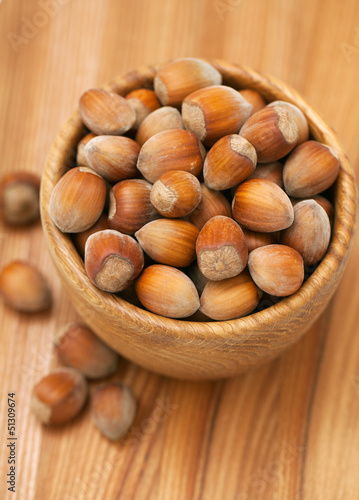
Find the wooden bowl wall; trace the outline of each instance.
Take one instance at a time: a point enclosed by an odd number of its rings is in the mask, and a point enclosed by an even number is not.
[[[223,74],[223,83],[238,89],[249,88],[257,90],[269,101],[280,99],[296,104],[306,114],[312,135],[315,139],[336,149],[339,155],[341,166],[335,189],[335,220],[331,243],[324,259],[298,292],[266,310],[235,320],[203,323],[169,319],[157,315],[137,307],[115,296],[102,292],[91,284],[84,270],[84,265],[69,236],[61,233],[53,223],[48,210],[51,193],[55,184],[73,162],[78,142],[85,133],[78,111],[74,113],[60,131],[48,156],[42,182],[41,195],[42,223],[49,250],[62,282],[78,312],[102,339],[123,356],[148,369],[171,377],[193,379],[215,379],[237,375],[243,371],[272,359],[300,338],[325,308],[336,290],[347,261],[355,229],[357,200],[354,174],[343,148],[335,134],[320,115],[295,91],[272,77],[265,76],[249,68],[214,59],[209,61]],[[117,79],[105,87],[124,95],[137,87],[151,87],[156,67],[146,66]]]

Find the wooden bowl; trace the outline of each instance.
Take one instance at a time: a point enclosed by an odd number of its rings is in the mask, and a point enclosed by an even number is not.
[[[265,76],[249,68],[214,59],[209,61],[223,74],[224,84],[237,88],[251,88],[257,90],[269,101],[280,99],[293,103],[302,109],[308,120],[312,136],[317,140],[336,149],[339,155],[341,166],[335,189],[335,220],[331,243],[325,258],[297,293],[264,310],[240,319],[216,322],[192,322],[165,318],[135,306],[115,296],[102,292],[91,284],[85,272],[84,265],[69,236],[61,233],[50,219],[48,207],[51,193],[56,183],[73,162],[77,144],[85,132],[77,110],[60,131],[48,156],[42,181],[41,198],[42,223],[49,250],[62,282],[78,312],[97,334],[115,350],[134,362],[148,369],[171,377],[193,379],[215,379],[237,375],[243,371],[272,359],[300,338],[325,308],[336,290],[347,261],[355,228],[356,214],[356,189],[353,171],[341,144],[333,131],[316,111],[296,92],[284,84],[271,77]],[[135,88],[152,86],[155,67],[146,66],[120,77],[105,87],[124,95]]]

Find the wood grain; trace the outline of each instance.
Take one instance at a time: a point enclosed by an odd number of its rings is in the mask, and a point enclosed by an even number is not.
[[[125,441],[113,446],[95,432],[87,411],[65,429],[43,429],[29,412],[30,390],[35,381],[57,363],[50,348],[55,328],[77,317],[70,301],[64,293],[49,256],[39,224],[21,231],[1,226],[0,265],[16,257],[27,258],[40,266],[51,282],[55,302],[51,312],[39,316],[19,315],[1,305],[1,395],[0,402],[1,428],[5,434],[8,391],[17,391],[17,494],[11,494],[6,490],[7,450],[3,439],[0,452],[0,498],[72,500],[83,499],[264,500],[342,500],[359,498],[357,475],[359,460],[359,400],[358,271],[359,239],[355,240],[348,267],[331,304],[303,338],[282,357],[257,370],[223,382],[179,382],[147,372],[124,360],[117,376],[132,386],[140,404],[132,433]],[[24,27],[25,19],[39,21],[43,9],[37,1],[3,0],[0,4],[1,69],[0,102],[1,173],[19,168],[40,173],[56,133],[77,104],[78,97],[85,89],[97,86],[135,67],[186,55],[217,58],[249,65],[287,82],[318,108],[342,139],[358,176],[359,149],[357,143],[359,131],[358,112],[359,47],[357,37],[359,6],[354,0],[344,2],[312,0],[200,1],[151,0],[57,1],[58,11],[39,27],[14,50],[8,38],[9,33],[30,35]]]

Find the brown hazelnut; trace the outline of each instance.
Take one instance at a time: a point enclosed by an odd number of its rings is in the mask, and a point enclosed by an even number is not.
[[[164,265],[155,264],[146,268],[141,274],[136,283],[136,293],[142,305],[150,311],[163,316],[173,318],[183,318],[193,315],[198,309],[200,304],[198,293],[195,286],[188,276],[176,268]]]
[[[36,175],[25,172],[14,172],[3,177],[0,182],[0,211],[5,221],[10,224],[19,225],[26,225],[38,219],[40,215],[39,204],[39,199],[40,179]]]
[[[118,364],[118,355],[96,336],[90,328],[84,324],[74,323],[70,323],[60,328],[57,333],[54,340],[55,351],[61,363],[79,371],[88,378],[94,379],[104,377],[112,374],[116,371]]]
[[[105,437],[112,441],[118,440],[126,434],[133,423],[136,413],[136,401],[130,388],[126,385],[116,381],[105,383],[96,387],[91,397],[91,412],[92,418],[96,426]]]
[[[86,401],[88,390],[86,380],[82,374],[70,368],[58,368],[40,380],[33,388],[31,400],[31,409],[44,424],[56,425],[65,423],[72,419],[80,412]]]
[[[88,238],[85,248],[85,269],[88,276],[92,283],[99,288],[104,291],[115,293],[123,290],[139,275],[143,268],[144,264],[144,259],[142,250],[134,238],[114,230],[103,230],[95,233]]]
[[[96,135],[122,135],[133,127],[136,119],[136,114],[128,100],[121,96],[112,92],[108,92],[102,89],[92,89],[85,92],[81,97],[79,103],[79,109],[81,118],[84,124]]]
[[[242,272],[247,263],[248,251],[245,237],[242,230],[234,220],[228,217],[222,216],[215,216],[208,221],[201,230],[196,241],[196,250],[198,267],[203,275],[208,279],[212,281],[217,281],[235,276]]]
[[[236,191],[233,201],[232,208],[234,218],[239,224],[252,231],[267,232],[275,232],[287,228],[293,223],[294,217],[293,207],[286,193],[276,184],[265,179],[251,179],[240,184]]]
[[[132,234],[139,230],[144,225],[158,217],[158,215],[151,203],[150,197],[152,186],[149,182],[141,179],[129,179],[120,182],[113,186],[110,192],[110,202],[108,220],[109,227],[126,234]]]
[[[154,80],[154,89],[163,106],[180,106],[184,98],[196,90],[213,85],[220,85],[222,82],[222,76],[213,66],[203,60],[192,58],[182,58],[171,62],[163,66],[158,70]]]
[[[151,203],[157,211],[164,217],[175,218],[183,217],[191,213],[197,207],[201,200],[202,196],[200,184],[199,180],[192,174],[184,171],[175,170],[163,173],[158,180],[153,184],[150,196]]]
[[[304,279],[304,264],[301,255],[294,249],[286,245],[274,244],[273,245],[263,246],[254,250],[249,254],[248,263],[248,267],[252,278],[259,288],[270,295],[282,297],[288,296],[296,292],[300,287]]]
[[[35,267],[28,263],[21,261],[13,261],[4,267],[0,273],[0,291],[6,303],[13,308],[22,312],[39,312],[48,309],[51,304],[51,293],[47,282],[41,273]]]
[[[195,257],[195,246],[197,237],[199,232],[198,228],[189,222],[178,219],[169,219],[158,219],[148,223],[134,234],[144,252],[155,261],[169,266],[180,267],[185,267],[191,264]]]
[[[100,216],[103,211],[105,205],[107,190],[106,184],[103,178],[91,169],[87,167],[77,167],[71,169],[60,178],[51,195],[49,210],[51,218],[56,225],[62,232],[69,233],[83,232],[93,226]]]

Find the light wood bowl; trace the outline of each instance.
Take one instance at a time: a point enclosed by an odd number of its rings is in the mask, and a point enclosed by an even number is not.
[[[102,292],[91,284],[85,272],[84,265],[69,236],[61,233],[51,221],[48,208],[51,193],[56,183],[73,162],[77,144],[85,132],[78,111],[74,113],[60,131],[48,156],[42,182],[41,199],[42,223],[49,250],[62,282],[78,312],[97,334],[114,349],[130,360],[148,369],[171,377],[193,379],[215,379],[233,376],[243,371],[272,359],[300,338],[325,308],[335,292],[346,265],[355,229],[357,196],[353,170],[340,142],[333,131],[319,114],[296,92],[284,84],[271,77],[265,76],[247,67],[232,64],[219,60],[210,60],[224,76],[224,83],[235,88],[251,88],[257,90],[269,101],[280,99],[293,103],[302,109],[308,120],[312,134],[315,139],[336,149],[339,155],[341,166],[335,189],[335,220],[331,243],[325,258],[297,293],[263,311],[235,320],[203,323],[169,319],[157,315],[135,306],[115,296]],[[135,88],[151,86],[156,67],[146,65],[121,77],[105,87],[124,95]]]

